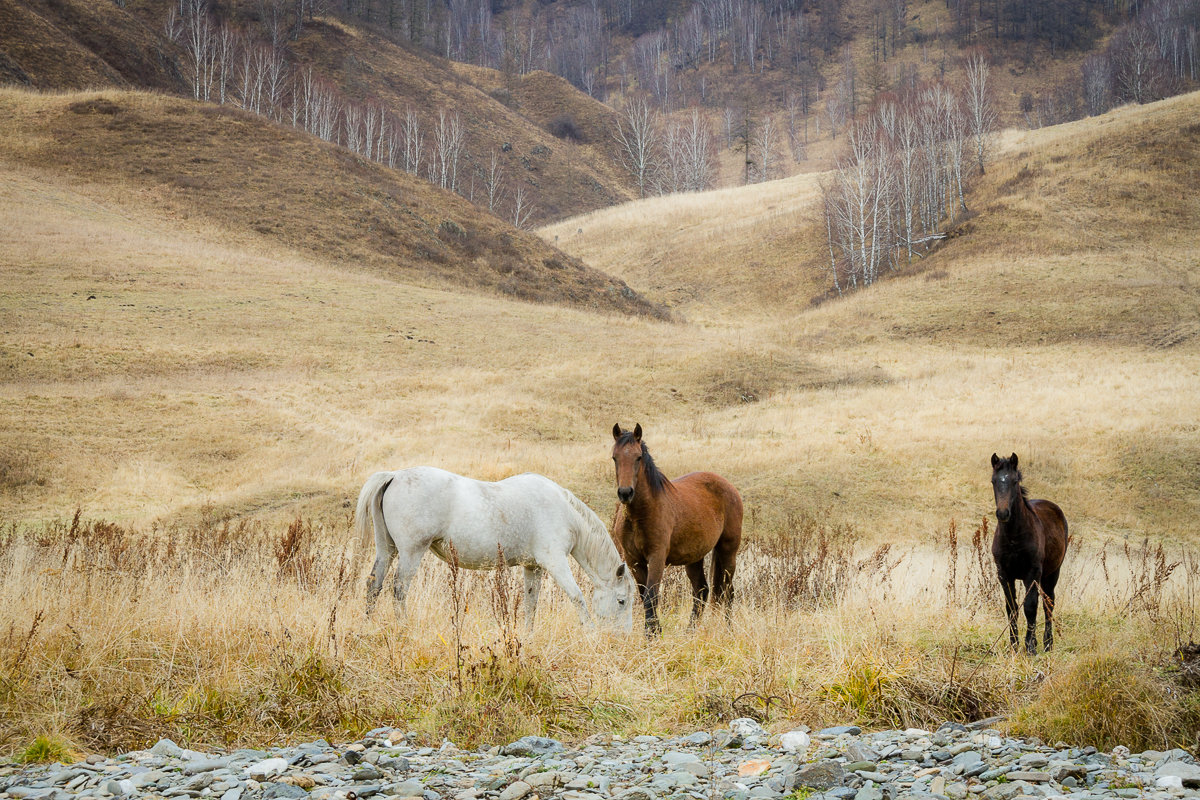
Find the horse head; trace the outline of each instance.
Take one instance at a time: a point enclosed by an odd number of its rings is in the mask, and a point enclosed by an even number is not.
[[[637,589],[631,572],[622,561],[609,582],[595,584],[592,597],[592,610],[600,625],[627,635],[632,631],[634,602],[637,597]]]
[[[620,502],[627,505],[632,501],[637,487],[637,482],[643,471],[644,448],[642,442],[642,430],[639,422],[632,432],[621,430],[619,423],[613,426],[614,445],[612,451],[612,456],[615,466],[616,474],[617,494]]]
[[[1022,502],[1023,496],[1021,485],[1021,474],[1018,468],[1018,456],[1014,453],[1008,458],[1001,458],[994,452],[991,458],[993,471],[992,480],[996,506],[995,514],[1000,523],[1007,522],[1011,515],[1014,503]]]

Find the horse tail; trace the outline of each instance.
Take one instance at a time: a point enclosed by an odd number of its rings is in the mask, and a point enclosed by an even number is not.
[[[372,533],[387,535],[387,529],[382,510],[382,497],[384,492],[394,478],[394,472],[377,472],[370,476],[360,492],[355,515],[355,522],[360,538],[361,545],[365,549]]]

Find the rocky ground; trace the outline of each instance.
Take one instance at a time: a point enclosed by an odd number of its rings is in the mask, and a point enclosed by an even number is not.
[[[358,742],[336,746],[322,740],[293,747],[225,753],[191,751],[164,739],[148,750],[107,758],[92,756],[80,764],[0,767],[0,797],[18,800],[62,800],[66,798],[211,798],[249,800],[256,798],[476,800],[743,800],[789,798],[816,800],[892,800],[909,797],[967,800],[978,795],[984,800],[1145,798],[1149,800],[1200,798],[1200,766],[1185,750],[1131,752],[1120,746],[1110,753],[1001,736],[990,719],[968,726],[949,722],[934,732],[915,729],[866,733],[849,726],[771,735],[752,720],[741,719],[718,731],[701,731],[680,738],[643,736],[627,739],[597,735],[576,749],[549,738],[529,737],[484,751],[462,751],[448,741],[436,748],[416,746],[406,732],[380,727]]]

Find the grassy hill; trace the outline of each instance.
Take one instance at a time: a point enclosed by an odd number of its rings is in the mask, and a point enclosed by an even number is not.
[[[560,80],[541,72],[521,77],[457,65],[426,52],[326,17],[309,21],[298,38],[286,42],[283,55],[298,72],[312,68],[316,75],[337,88],[343,101],[381,105],[402,116],[406,108],[415,108],[421,120],[429,156],[438,109],[459,112],[468,143],[460,169],[461,195],[484,194],[482,171],[496,152],[510,192],[522,185],[533,204],[532,220],[541,222],[624,201],[633,196],[629,178],[615,163],[609,132],[610,111]],[[32,0],[4,0],[0,5],[0,82],[44,90],[67,90],[104,88],[145,89],[188,96],[185,47],[166,38],[163,29],[170,3],[134,3],[127,9],[104,0],[65,0],[51,4]],[[578,137],[555,137],[547,123],[558,117],[571,118]],[[256,18],[257,10],[245,10],[241,20]],[[546,103],[552,103],[556,111],[548,115]]]
[[[481,211],[458,196],[403,173],[382,167],[294,130],[234,109],[160,96],[117,92],[87,95],[39,95],[9,91],[0,105],[0,125],[5,130],[0,155],[11,162],[111,187],[116,196],[136,195],[150,202],[161,213],[186,218],[198,215],[244,239],[257,239],[264,246],[294,249],[407,281],[485,289],[527,299],[564,302],[629,312],[658,313],[627,287]]]

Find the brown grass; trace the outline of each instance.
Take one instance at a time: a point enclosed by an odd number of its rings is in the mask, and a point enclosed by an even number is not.
[[[1197,718],[1182,685],[1162,673],[1180,639],[1196,632],[1176,627],[1200,588],[1194,571],[1177,573],[1137,606],[1125,604],[1123,583],[1142,579],[1140,560],[1109,551],[1102,573],[1096,548],[1075,548],[1068,564],[1055,654],[1032,659],[1010,656],[995,581],[970,552],[923,545],[865,552],[853,532],[832,532],[826,520],[809,520],[797,531],[808,540],[834,535],[837,547],[787,551],[787,544],[751,541],[741,559],[738,596],[731,624],[712,614],[696,629],[685,628],[689,599],[681,574],[671,573],[666,589],[666,632],[660,641],[599,636],[579,628],[572,608],[555,588],[546,593],[534,634],[518,629],[507,576],[457,571],[433,559],[418,576],[405,622],[394,621],[384,604],[372,621],[364,618],[359,578],[367,554],[345,546],[342,532],[299,519],[287,527],[213,519],[190,525],[139,531],[77,516],[72,521],[7,531],[0,545],[0,561],[11,576],[0,595],[9,628],[0,633],[0,750],[18,752],[40,735],[68,743],[77,752],[138,749],[165,735],[190,746],[238,747],[322,736],[344,740],[383,723],[416,731],[429,742],[449,737],[461,746],[489,745],[532,733],[579,740],[593,733],[680,732],[724,724],[735,716],[755,716],[773,729],[851,721],[873,726],[933,727],[941,722],[1012,713],[1021,733],[1101,746],[1189,746]],[[980,590],[946,598],[943,585],[951,560]],[[781,573],[823,577],[799,593],[773,578]],[[1131,713],[1113,721],[1095,708],[1121,708]],[[293,569],[298,560],[314,566],[307,578]]]

